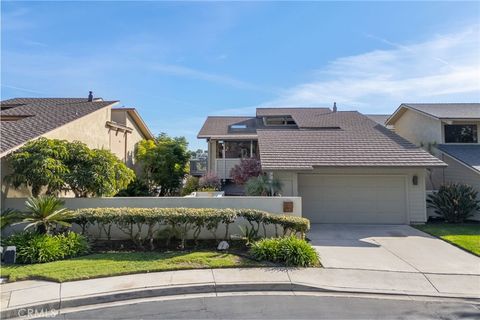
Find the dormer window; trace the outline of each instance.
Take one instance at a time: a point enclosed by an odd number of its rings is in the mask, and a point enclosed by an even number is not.
[[[477,125],[469,124],[455,124],[453,125],[445,125],[444,127],[445,143],[478,143]]]
[[[297,125],[291,116],[274,116],[272,117],[265,117],[264,120],[265,125],[274,126],[280,126]]]

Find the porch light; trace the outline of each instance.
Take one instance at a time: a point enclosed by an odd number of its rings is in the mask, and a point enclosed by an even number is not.
[[[412,177],[412,181],[413,185],[418,185],[418,177],[419,176],[415,175]]]

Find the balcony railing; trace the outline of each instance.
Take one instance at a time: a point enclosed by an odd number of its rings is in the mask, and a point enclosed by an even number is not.
[[[203,159],[191,159],[190,162],[190,175],[195,176],[201,176],[207,173],[207,164],[208,162],[206,158]]]
[[[236,165],[241,163],[241,159],[237,158],[231,159],[233,158],[227,158],[225,159],[216,159],[216,173],[219,178],[224,179],[229,179],[231,178],[230,173],[231,169]]]

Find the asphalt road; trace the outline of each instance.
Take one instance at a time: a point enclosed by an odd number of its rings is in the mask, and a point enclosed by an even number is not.
[[[480,309],[478,304],[438,301],[402,300],[395,299],[333,296],[258,295],[231,296],[209,297],[156,301],[110,307],[59,315],[56,319],[204,319],[383,319],[480,319]]]

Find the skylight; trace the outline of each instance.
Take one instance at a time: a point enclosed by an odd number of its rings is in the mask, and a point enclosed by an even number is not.
[[[232,130],[233,129],[245,129],[248,127],[244,124],[234,124],[230,126]]]

